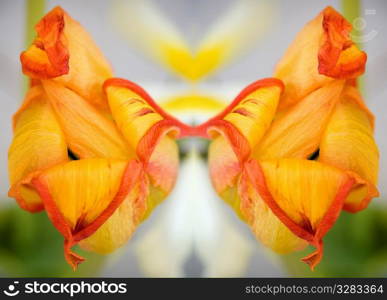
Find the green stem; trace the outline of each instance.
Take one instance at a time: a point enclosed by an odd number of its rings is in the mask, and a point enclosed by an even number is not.
[[[354,20],[359,17],[361,16],[361,1],[359,0],[342,0],[341,3],[342,13],[347,20],[352,24],[353,24]],[[353,29],[353,33],[359,34],[362,33],[355,29]]]
[[[35,32],[34,28],[40,19],[44,15],[45,9],[45,0],[26,0],[25,3],[25,48],[29,47],[35,37]],[[29,82],[28,78],[24,75],[23,86],[25,92],[28,88]]]
[[[341,7],[342,13],[347,20],[352,24],[357,18],[361,17],[361,10],[362,6],[361,4],[361,0],[342,0],[341,3]],[[365,85],[364,80],[364,76],[362,76],[358,79],[358,83],[359,89],[364,95],[364,89]],[[352,28],[352,34],[359,37],[362,36],[362,31],[356,28]],[[362,44],[360,43],[356,43],[360,50],[362,48]]]

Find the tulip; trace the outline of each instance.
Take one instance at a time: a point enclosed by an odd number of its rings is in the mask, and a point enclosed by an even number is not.
[[[31,78],[31,86],[22,105],[13,118],[14,136],[9,152],[9,174],[11,186],[8,194],[17,200],[20,207],[30,212],[45,211],[55,227],[64,236],[64,252],[67,262],[75,269],[84,259],[72,251],[71,247],[79,243],[82,248],[99,253],[109,253],[121,246],[129,239],[135,229],[170,192],[177,177],[178,163],[178,148],[174,138],[187,134],[189,128],[164,112],[141,87],[124,79],[112,78],[111,68],[87,32],[59,6],[44,16],[36,26],[37,37],[29,48],[20,55],[24,74]]]
[[[313,269],[321,260],[323,255],[323,237],[331,229],[342,210],[357,212],[367,207],[370,200],[379,194],[376,188],[378,169],[378,150],[373,137],[374,117],[367,108],[356,86],[356,78],[365,71],[366,54],[358,49],[348,36],[352,26],[332,7],[328,7],[303,28],[276,67],[275,77],[258,81],[246,87],[223,112],[196,128],[196,134],[212,139],[209,151],[209,168],[213,185],[220,197],[231,206],[242,220],[248,223],[256,237],[265,245],[281,254],[303,249],[308,243],[317,249],[302,260]]]

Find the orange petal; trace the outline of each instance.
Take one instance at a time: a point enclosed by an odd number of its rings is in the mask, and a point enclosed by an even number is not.
[[[120,205],[118,205],[113,214],[91,235],[79,241],[79,245],[85,250],[103,254],[107,254],[112,252],[118,248],[123,246],[131,237],[137,227],[144,217],[148,206],[146,202],[147,190],[147,185],[142,181],[145,177],[141,177],[140,182],[133,187]]]
[[[230,105],[226,107],[224,111],[219,114],[205,123],[196,128],[196,134],[204,137],[208,137],[209,128],[214,127],[214,124],[220,120],[222,120],[233,125],[247,140],[251,148],[255,146],[270,125],[275,113],[279,99],[279,97],[283,89],[283,85],[280,80],[273,78],[266,78],[255,82],[243,89]],[[225,122],[219,122],[223,124]]]
[[[343,18],[340,14],[331,7],[327,7],[314,19],[307,24],[298,34],[296,38],[278,64],[276,68],[274,76],[282,80],[286,87],[284,94],[281,100],[280,107],[281,110],[292,105],[297,102],[308,94],[333,80],[333,78],[340,79],[346,79],[355,78],[364,72],[366,60],[366,54],[358,49],[351,40],[349,36],[351,29],[350,23]]]
[[[226,138],[238,159],[241,162],[248,158],[253,147],[258,143],[269,127],[274,116],[278,102],[283,86],[281,81],[273,78],[267,78],[255,82],[246,87],[225,110],[213,118],[198,127],[194,128],[194,134],[206,138],[210,137],[214,139],[220,134]]]
[[[42,170],[58,164],[64,162],[68,161],[67,146],[55,115],[47,101],[47,96],[41,86],[38,85],[31,88],[27,94],[22,106],[14,116],[14,137],[9,150],[8,158],[9,172],[11,187],[9,194],[10,197],[14,197],[22,208],[32,212],[42,210],[43,206],[40,198],[30,186],[31,175],[36,171]]]
[[[150,199],[148,199],[148,211],[152,210],[154,206],[164,199],[171,190],[176,180],[178,168],[178,148],[174,139],[178,135],[182,136],[190,134],[191,128],[164,112],[142,88],[131,82],[123,79],[113,78],[106,81],[104,85],[112,115],[119,129],[123,134],[127,141],[136,152],[140,160],[144,163],[144,167],[149,177],[151,186],[154,190],[150,194]]]
[[[319,161],[329,164],[344,170],[348,170],[354,172],[362,178],[367,184],[360,187],[349,196],[345,204],[345,209],[354,212],[365,208],[373,197],[379,196],[376,187],[379,164],[379,152],[373,136],[373,117],[371,113],[363,108],[364,104],[358,91],[354,86],[347,86],[344,90],[340,100],[328,124],[320,146]]]
[[[106,81],[104,85],[113,117],[119,129],[123,134],[127,141],[136,152],[138,156],[144,163],[148,162],[153,152],[160,141],[166,136],[173,137],[188,135],[191,128],[164,112],[142,88],[135,84],[124,79],[113,78]]]
[[[251,184],[265,203],[282,223],[286,225],[293,234],[316,247],[316,251],[304,259],[312,269],[318,264],[322,257],[323,249],[322,238],[332,227],[339,215],[346,198],[357,182],[351,175],[338,169],[313,161],[294,159],[282,159],[258,163],[256,160],[251,160],[245,164],[246,175]]]
[[[273,212],[261,197],[250,181],[245,171],[242,175],[239,183],[238,190],[239,198],[237,212],[239,211],[243,218],[250,226],[254,234],[261,243],[278,253],[283,254],[301,250],[307,246],[308,242],[294,234]],[[236,205],[232,207],[236,210]]]
[[[31,47],[21,54],[21,61],[24,73],[31,78],[43,79],[56,78],[55,80],[68,87],[92,103],[103,109],[107,109],[107,104],[102,91],[102,84],[107,78],[112,77],[112,71],[110,66],[92,39],[79,23],[71,18],[61,7],[56,7],[45,16],[41,20],[35,27],[37,36]]]
[[[191,128],[168,114],[160,108],[144,89],[134,83],[124,79],[116,78],[111,78],[104,83],[104,89],[108,97],[109,104],[113,117],[116,122],[118,127],[126,138],[133,148],[137,148],[140,141],[145,135],[151,127],[164,120],[169,122],[162,122],[174,128],[179,131],[180,138],[190,134]]]
[[[218,193],[222,193],[226,188],[231,188],[237,185],[236,179],[239,174],[242,170],[240,162],[233,149],[227,140],[223,135],[218,135],[211,143],[208,152],[208,160],[210,173],[213,185],[215,189]]]
[[[222,199],[232,207],[239,217],[244,218],[240,210],[240,200],[238,196],[237,189],[238,179],[242,169],[241,164],[229,142],[223,135],[218,135],[211,143],[208,152],[208,161],[211,180],[216,191]]]
[[[266,159],[272,159],[289,157],[298,158],[307,158],[311,155],[318,149],[321,139],[323,133],[335,106],[339,100],[344,83],[343,81],[334,81],[311,93],[290,109],[278,115],[265,135],[254,151],[252,155],[259,160]]]
[[[346,79],[355,78],[364,73],[367,57],[366,53],[358,49],[354,43],[350,38],[350,32],[352,28],[351,24],[341,15],[331,7],[327,7],[323,12],[323,17],[322,26],[324,30],[324,33],[322,37],[322,44],[319,50],[318,57],[319,64],[318,69],[319,73],[331,77],[339,79]]]
[[[84,99],[71,90],[51,80],[46,80],[42,82],[48,97],[49,101],[55,112],[60,123],[70,149],[74,153],[80,158],[98,157],[126,159],[135,157],[135,153],[125,141],[121,134],[117,129],[113,121],[109,119]]]
[[[233,207],[239,216],[243,217],[239,209],[239,199],[237,196],[237,180],[242,168],[242,163],[249,157],[252,147],[257,144],[269,126],[274,116],[282,88],[282,83],[278,80],[270,78],[254,82],[245,88],[224,111],[207,122],[195,128],[196,134],[205,137],[211,136],[213,139],[209,149],[209,166],[211,178],[214,186],[219,195],[228,203]]]
[[[47,213],[54,225],[65,238],[65,256],[70,265],[75,269],[82,259],[71,251],[71,247],[80,241],[90,236],[95,232],[113,215],[116,210],[125,200],[138,183],[141,176],[142,168],[140,164],[133,160],[128,163],[124,161],[101,159],[85,159],[71,162],[53,167],[43,172],[32,180],[32,184],[39,194],[43,201]],[[143,212],[133,212],[127,216],[132,218],[135,214],[139,214]],[[134,201],[137,197],[128,197]],[[126,230],[132,231],[131,225]],[[130,222],[135,223],[134,218]],[[117,231],[118,236],[122,233]]]

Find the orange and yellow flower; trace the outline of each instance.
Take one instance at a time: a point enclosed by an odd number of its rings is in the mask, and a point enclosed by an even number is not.
[[[31,78],[31,86],[22,105],[13,118],[14,136],[9,152],[9,174],[11,186],[9,193],[23,209],[31,212],[46,211],[49,218],[65,239],[64,248],[66,261],[74,268],[84,259],[70,250],[78,242],[82,248],[100,253],[109,253],[126,242],[140,222],[146,218],[155,206],[163,200],[171,190],[176,179],[178,167],[178,148],[174,138],[187,134],[189,128],[163,111],[142,88],[124,79],[113,78],[112,69],[87,32],[59,6],[44,16],[36,26],[37,37],[29,48],[20,55],[24,73]]]
[[[378,169],[378,150],[373,137],[374,119],[372,113],[366,107],[356,86],[356,78],[365,71],[366,54],[358,49],[349,36],[351,25],[334,8],[328,7],[303,28],[276,67],[274,78],[260,80],[248,86],[237,97],[222,113],[196,128],[196,134],[213,139],[209,151],[209,164],[212,181],[217,192],[251,228],[255,235],[264,244],[279,253],[286,253],[304,248],[308,243],[316,247],[316,251],[303,259],[313,269],[321,260],[323,253],[323,237],[333,225],[343,209],[350,212],[356,212],[366,208],[370,200],[379,194],[376,188]]]

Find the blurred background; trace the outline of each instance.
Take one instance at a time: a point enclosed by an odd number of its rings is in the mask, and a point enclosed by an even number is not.
[[[387,2],[382,0],[295,1],[241,0],[113,0],[56,1],[42,0],[2,0],[0,4],[0,25],[2,29],[0,53],[0,276],[47,277],[51,276],[174,277],[224,277],[331,276],[387,276],[387,270],[387,81]],[[26,83],[21,71],[19,55],[31,41],[34,35],[32,26],[48,11],[59,4],[90,33],[115,70],[115,76],[126,78],[141,85],[166,109],[186,122],[198,123],[213,115],[233,99],[240,90],[252,81],[271,76],[275,65],[299,30],[326,6],[331,5],[345,15],[354,27],[353,38],[368,54],[367,70],[361,81],[361,88],[367,104],[376,116],[376,139],[381,153],[379,188],[381,195],[363,212],[353,215],[343,212],[336,224],[325,238],[325,254],[322,262],[313,273],[299,260],[312,249],[280,257],[260,246],[248,229],[214,193],[209,180],[206,163],[206,142],[201,140],[181,141],[181,169],[176,187],[171,195],[136,232],[127,246],[106,257],[77,250],[88,259],[74,273],[63,258],[63,239],[50,223],[45,213],[30,214],[19,209],[14,201],[8,198],[7,152],[12,138],[11,118],[23,99]],[[181,51],[213,49],[213,53],[203,57],[203,68],[188,74],[170,56],[172,44]]]

